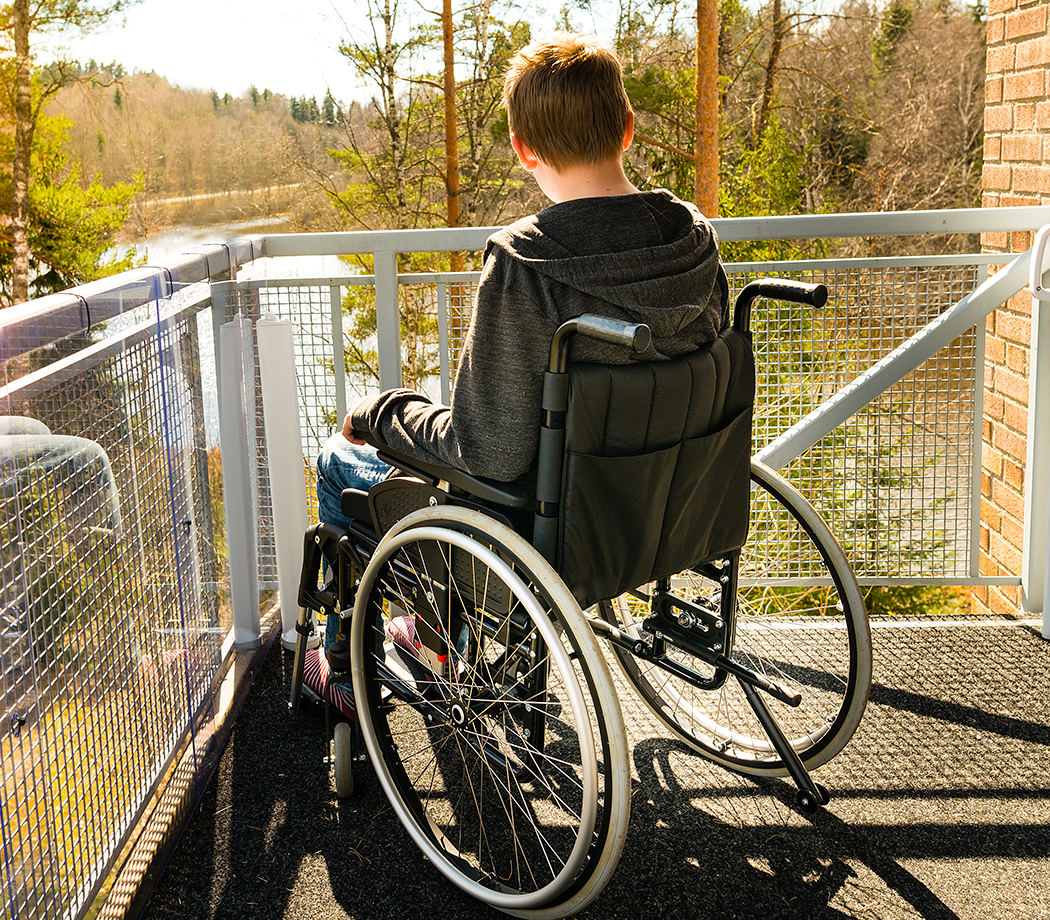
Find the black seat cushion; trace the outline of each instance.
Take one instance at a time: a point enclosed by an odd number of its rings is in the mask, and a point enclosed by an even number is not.
[[[729,327],[716,341],[676,360],[619,366],[578,364],[571,367],[558,560],[559,572],[583,607],[742,546],[747,535],[752,408],[755,390],[755,375],[750,338]]]

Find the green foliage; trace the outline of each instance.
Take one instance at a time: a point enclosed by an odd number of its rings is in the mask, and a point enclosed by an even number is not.
[[[804,211],[806,189],[810,179],[810,151],[792,142],[777,116],[773,113],[763,134],[753,145],[740,148],[735,159],[722,163],[719,196],[720,217],[774,215],[798,213]],[[770,240],[772,241],[728,243],[723,247],[723,258],[728,261],[781,260],[822,253],[827,247],[823,241]]]
[[[315,96],[308,98],[304,95],[303,97],[292,97],[289,102],[290,110],[293,119],[299,123],[315,123],[322,120],[322,113]]]
[[[924,585],[920,586],[875,586],[865,590],[865,603],[869,616],[882,618],[893,616],[901,618],[951,616],[967,613],[969,605],[969,595],[967,589],[953,586]]]
[[[411,285],[400,291],[400,335],[402,351],[403,386],[419,390],[440,371],[436,293],[431,286]],[[379,385],[378,354],[375,347],[377,330],[374,288],[370,286],[349,286],[343,300],[345,364],[349,385],[362,394]],[[434,255],[415,253],[402,255],[400,270],[407,272],[449,271],[448,253]],[[370,257],[363,261],[361,266],[364,271],[371,271]]]
[[[914,9],[910,0],[891,0],[873,41],[873,54],[876,70],[881,73],[892,64],[895,50],[898,43],[907,33],[914,19]]]
[[[79,168],[64,148],[71,125],[67,119],[41,116],[36,129],[30,191],[30,245],[32,262],[37,273],[33,286],[37,296],[128,269],[134,266],[134,253],[121,258],[107,257],[115,234],[125,222],[132,199],[143,187],[141,175],[129,183],[119,183],[106,187],[97,177],[88,184],[82,183]],[[6,278],[10,269],[10,250],[0,247],[0,272]]]

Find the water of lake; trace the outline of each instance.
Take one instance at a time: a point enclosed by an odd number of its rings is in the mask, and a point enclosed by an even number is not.
[[[151,266],[171,265],[185,256],[235,239],[266,234],[291,232],[293,227],[281,217],[203,227],[179,226],[165,229],[141,241],[116,247],[121,255],[132,249]],[[352,275],[352,269],[336,256],[304,256],[278,259],[259,259],[241,269],[240,277],[255,279],[342,277]],[[207,438],[209,444],[218,444],[217,387],[214,371],[214,342],[211,327],[211,312],[207,310],[201,317],[201,352]]]
[[[221,244],[233,239],[269,234],[293,232],[293,226],[282,218],[268,218],[205,227],[177,226],[160,231],[144,240],[115,247],[121,255],[132,249],[150,265],[164,266],[180,260],[185,254],[199,252],[208,247]],[[352,269],[336,256],[312,256],[278,259],[260,259],[243,270],[248,277],[337,277],[353,274]]]

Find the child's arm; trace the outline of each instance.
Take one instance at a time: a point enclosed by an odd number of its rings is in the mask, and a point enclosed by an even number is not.
[[[390,390],[359,402],[347,417],[351,433],[428,461],[494,479],[511,481],[527,471],[535,452],[540,416],[540,395],[550,342],[558,317],[548,316],[541,293],[531,289],[532,273],[516,271],[512,263],[508,279],[505,262],[510,262],[497,254],[487,258],[453,390],[452,408],[435,405],[424,395],[405,389]]]

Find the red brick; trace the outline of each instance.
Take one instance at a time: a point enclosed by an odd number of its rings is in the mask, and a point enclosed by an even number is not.
[[[997,188],[1005,190],[1011,189],[1011,167],[994,163],[985,163],[982,170],[982,176],[983,184],[986,189],[991,188]]]
[[[1022,316],[1026,316],[1030,318],[1031,314],[1032,299],[1027,287],[1007,300],[1007,311]]]
[[[1019,166],[1014,169],[1014,191],[1042,192],[1050,189],[1050,166]]]
[[[1045,101],[1037,104],[1036,109],[1036,119],[1035,128],[1042,130],[1050,129],[1050,101]]]
[[[1012,546],[1000,535],[993,532],[990,537],[989,555],[1008,571],[1014,573],[1020,571],[1021,561],[1021,553],[1017,548]]]
[[[1000,366],[994,369],[994,389],[1006,397],[1022,403],[1027,403],[1028,393],[1028,383],[1026,378]],[[1019,455],[1011,452],[1012,457]]]
[[[1031,239],[1031,233],[1028,231],[1016,231],[1010,233],[1010,244],[1012,252],[1023,252],[1030,248],[1032,244]],[[1020,166],[1015,172],[1020,171]]]
[[[1006,344],[1001,338],[988,338],[986,342],[986,361],[994,363],[1005,364],[1006,358]],[[994,314],[988,317],[989,324],[995,323],[994,322]],[[994,333],[994,329],[990,324],[988,331]]]
[[[1005,35],[1005,16],[1000,15],[988,19],[986,35],[986,45],[990,46],[1003,40]]]
[[[1002,478],[1006,484],[1018,490],[1023,489],[1024,475],[1024,471],[1021,465],[1011,460],[1004,460],[1002,467]]]
[[[1028,373],[1028,359],[1029,349],[1027,343],[1017,344],[1008,341],[1006,366],[1012,371],[1027,379]],[[1019,336],[1030,335],[1030,323],[1019,317],[1016,331]]]
[[[1007,207],[1039,206],[1040,202],[1039,198],[1027,197],[1015,196],[1003,196],[1001,199],[1001,206]],[[1024,248],[1028,248],[1028,243]],[[1026,237],[1029,235],[1025,232]]]
[[[986,444],[985,450],[982,451],[982,467],[985,473],[992,477],[998,478],[1002,478],[1004,466],[1004,459],[1001,453]],[[986,494],[990,495],[991,486],[989,480],[988,490]]]
[[[986,473],[982,472],[982,495],[986,497],[991,497],[992,491],[992,478]]]
[[[986,70],[987,74],[1000,74],[1015,70],[1016,50],[1014,45],[1009,44],[988,48]]]
[[[1006,233],[1002,231],[982,233],[981,238],[982,249],[1005,250],[1008,242]],[[998,206],[998,202],[994,205],[990,204],[987,199],[991,196],[985,195],[983,199],[983,207],[993,207]],[[990,271],[989,278],[995,273]]]
[[[987,7],[987,15],[991,18],[999,14],[1006,13],[1017,8],[1017,0],[988,0]]]
[[[1011,134],[1002,137],[1002,159],[1010,161],[1024,161],[1037,162],[1041,161],[1042,139],[1039,135],[1027,134]]]
[[[1012,106],[1006,105],[1000,105],[998,106],[986,106],[984,118],[985,126],[985,130],[992,132],[1001,132],[1011,130],[1013,126],[1013,111]]]
[[[985,88],[985,98],[986,104],[997,103],[1002,102],[1003,94],[1003,86],[1001,77],[997,76],[986,79]]]
[[[1019,611],[1019,603],[1016,597],[1007,597],[1001,588],[993,592],[990,601],[990,606],[993,613],[1000,616],[1009,617],[1016,616]],[[1018,562],[1018,568],[1010,570],[1011,574],[1016,574],[1020,571]],[[1015,588],[1010,593],[1015,596],[1017,592]]]
[[[991,442],[1007,455],[1020,460],[1026,456],[1026,439],[1016,433],[1012,432],[1004,426],[998,425],[993,427]],[[995,496],[995,489],[993,484],[993,499]]]
[[[1024,521],[1024,500],[1019,491],[1010,488],[999,482],[993,482],[991,501],[1005,514],[1011,516],[1018,521]]]
[[[979,574],[986,576],[994,576],[998,574],[999,567],[995,560],[988,555],[987,551],[981,552],[979,562]]]
[[[1028,413],[1026,407],[1017,403],[1010,401],[1004,402],[1005,415],[1004,420],[1006,425],[1014,431],[1020,434],[1027,435]]]
[[[1023,525],[1019,522],[1005,516],[1002,520],[1002,528],[1001,533],[1004,539],[1014,546],[1019,548],[1023,547],[1024,533]]]
[[[1043,70],[1031,70],[1018,73],[1007,73],[1004,77],[1004,100],[1039,99],[1045,97],[1045,82]]]
[[[1050,36],[1045,36],[1020,43],[1016,48],[1016,69],[1044,66],[1050,63]]]
[[[1028,130],[1034,128],[1035,118],[1035,103],[1017,103],[1014,108],[1014,128],[1019,131]]]
[[[986,417],[994,421],[1002,421],[1005,417],[1005,402],[1001,395],[993,391],[985,393],[984,402],[984,412]]]
[[[1001,514],[994,504],[986,499],[982,498],[981,503],[981,521],[987,526],[983,528],[986,532],[988,528],[998,531],[1001,519]],[[983,544],[984,548],[987,548],[987,539]]]
[[[1026,10],[1019,10],[1008,13],[1006,19],[1005,36],[1007,40],[1025,36],[1041,34],[1046,30],[1047,19],[1046,15],[1047,9],[1046,5],[1042,3]]]
[[[996,322],[996,335],[1010,342],[1026,346],[1030,345],[1030,324],[1025,318],[1016,316],[1007,311],[998,311]],[[1007,349],[1006,363],[1011,369],[1023,373],[1025,368],[1016,366],[1010,355],[1011,348]]]

